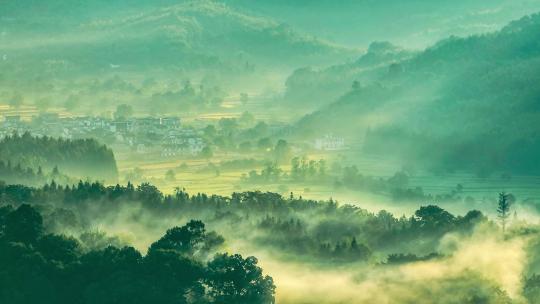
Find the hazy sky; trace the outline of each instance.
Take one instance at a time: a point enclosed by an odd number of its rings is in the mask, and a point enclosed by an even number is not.
[[[252,10],[261,14],[270,15],[279,20],[310,33],[343,44],[359,47],[365,47],[374,40],[388,40],[404,46],[415,48],[422,48],[439,40],[452,35],[460,36],[497,30],[512,20],[517,19],[529,14],[540,12],[540,0],[457,0],[453,1],[429,0],[345,0],[336,1],[322,0],[314,1],[298,0],[294,1],[276,0],[272,1],[258,0],[228,0],[232,5],[247,6]]]

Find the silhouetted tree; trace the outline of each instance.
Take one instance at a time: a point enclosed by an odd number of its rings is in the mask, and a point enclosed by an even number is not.
[[[510,205],[511,207],[510,195],[505,193],[506,192],[503,192],[499,194],[499,198],[497,210],[498,216],[500,221],[502,225],[503,234],[505,233],[506,229],[507,220],[510,215]]]
[[[29,205],[23,204],[14,211],[7,215],[5,221],[5,236],[8,240],[12,241],[28,243],[35,243],[42,234],[43,232],[43,220],[40,214],[33,208]]]
[[[208,274],[205,283],[210,287],[209,294],[212,303],[223,304],[249,304],[254,303],[269,304],[273,304],[274,300],[273,296],[275,288],[272,278],[268,276],[263,276],[261,268],[257,266],[258,260],[254,257],[250,257],[243,259],[241,255],[218,254],[213,260],[208,263]]]
[[[416,219],[417,218],[421,228],[432,229],[436,229],[440,230],[448,228],[452,224],[455,219],[453,215],[441,208],[432,204],[427,206],[423,206],[415,212]]]

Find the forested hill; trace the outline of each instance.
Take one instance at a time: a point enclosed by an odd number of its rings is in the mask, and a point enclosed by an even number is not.
[[[13,166],[17,166],[30,169],[37,172],[40,167],[45,171],[50,172],[55,170],[76,178],[89,178],[97,180],[116,181],[118,175],[115,157],[113,151],[106,146],[99,143],[94,139],[80,139],[76,140],[58,139],[47,137],[35,137],[28,133],[21,135],[16,134],[3,138],[0,142],[0,160],[6,163],[10,162]]]
[[[63,106],[70,111],[79,110],[98,114],[119,104],[128,103],[152,111],[170,112],[171,107],[179,110],[178,101],[190,98],[171,93],[171,89],[164,90],[164,82],[176,93],[186,81],[200,82],[209,94],[221,96],[221,92],[258,90],[281,86],[281,79],[293,69],[308,65],[323,66],[340,62],[343,58],[356,57],[359,50],[335,44],[297,30],[268,16],[255,15],[217,1],[205,0],[169,1],[114,1],[45,1],[24,0],[10,1],[0,9],[0,100],[14,104],[33,104],[41,108],[53,105]],[[102,107],[92,107],[97,101]]]
[[[539,1],[523,0],[456,0],[452,1],[442,0],[380,0],[376,1],[358,0],[272,0],[222,0],[231,5],[273,16],[287,23],[320,36],[329,37],[340,42],[365,46],[375,40],[387,40],[408,46],[426,45],[451,35],[466,35],[495,30],[512,20],[540,9]]]
[[[537,85],[540,81],[540,14],[525,17],[508,25],[498,32],[464,38],[451,37],[409,58],[401,59],[397,57],[392,62],[381,62],[380,66],[367,70],[358,67],[358,62],[340,69],[331,69],[304,75],[312,88],[329,81],[347,83],[348,88],[338,100],[307,116],[298,123],[298,131],[306,136],[312,130],[319,132],[332,132],[353,137],[363,137],[369,128],[371,143],[376,142],[377,152],[391,151],[407,158],[437,157],[432,162],[455,168],[457,164],[464,168],[474,166],[478,169],[496,166],[505,170],[524,172],[539,172],[540,168],[533,155],[540,153],[540,126],[537,122],[540,117],[540,89]],[[289,84],[303,83],[298,78]],[[438,147],[437,151],[429,151],[429,147]]]
[[[242,69],[246,63],[258,66],[279,65],[283,67],[285,62],[298,66],[323,62],[337,62],[338,57],[355,54],[352,50],[332,44],[295,30],[268,17],[250,14],[239,8],[233,8],[221,2],[208,0],[165,1],[153,2],[150,6],[147,1],[97,1],[81,5],[79,1],[47,1],[46,5],[29,0],[10,2],[4,11],[0,13],[0,25],[5,26],[6,43],[10,50],[19,50],[18,54],[6,54],[17,58],[18,68],[24,62],[44,65],[46,60],[57,58],[70,66],[69,70],[102,71],[109,68],[109,64],[113,63],[129,70],[146,71],[150,69],[181,69],[221,70]],[[50,36],[54,39],[41,39],[41,46],[32,41],[37,37]],[[89,38],[83,41],[77,38],[82,35]],[[40,48],[37,55],[34,46]]]

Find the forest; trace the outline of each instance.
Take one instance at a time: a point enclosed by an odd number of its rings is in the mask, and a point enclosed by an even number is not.
[[[18,175],[22,178],[20,172],[27,168],[26,170],[31,180],[37,178],[28,169],[38,168],[36,175],[44,169],[50,170],[52,174],[58,174],[59,169],[66,174],[75,178],[89,178],[97,180],[116,181],[118,173],[113,151],[105,146],[92,139],[79,140],[59,139],[45,136],[41,137],[34,136],[26,131],[24,134],[20,135],[16,133],[10,136],[4,137],[0,142],[0,159],[4,162],[8,162],[6,170],[6,174],[3,169],[0,174],[5,174],[9,178],[10,175]],[[20,171],[18,173],[9,171]],[[43,183],[43,179],[39,182]],[[12,170],[11,167],[16,167]]]
[[[517,174],[537,174],[539,169],[534,156],[539,147],[537,126],[534,122],[539,93],[535,85],[538,81],[538,46],[537,41],[540,15],[534,14],[511,22],[497,31],[479,35],[443,39],[421,51],[411,51],[390,43],[373,42],[366,53],[353,63],[346,63],[321,69],[298,69],[287,79],[286,102],[300,107],[313,106],[313,98],[319,103],[315,110],[298,121],[298,136],[307,136],[322,129],[343,134],[363,134],[363,151],[372,154],[382,154],[405,163],[435,172],[472,171],[481,176],[505,172]],[[440,148],[433,152],[434,145]]]
[[[0,0],[0,304],[186,303],[195,304],[540,304],[540,39],[540,0],[92,0]]]
[[[454,215],[435,205],[423,205],[409,217],[397,217],[385,210],[373,213],[355,206],[332,201],[315,201],[291,195],[287,198],[275,193],[252,192],[234,193],[229,197],[202,194],[190,195],[181,189],[168,196],[150,184],[109,186],[81,181],[77,185],[63,186],[51,183],[39,188],[4,184],[0,185],[2,242],[3,282],[18,292],[1,293],[5,303],[32,302],[34,298],[53,303],[147,303],[156,299],[173,303],[273,303],[275,286],[271,278],[263,273],[254,256],[220,253],[224,248],[256,248],[269,253],[276,259],[324,269],[349,265],[372,271],[382,271],[390,267],[404,267],[418,263],[447,263],[461,254],[458,244],[442,246],[450,235],[455,239],[470,239],[480,247],[484,246],[478,237],[493,238],[502,246],[515,246],[515,242],[526,240],[527,263],[519,274],[521,290],[516,291],[532,304],[540,291],[537,273],[540,269],[540,236],[538,227],[512,218],[513,205],[517,202],[512,195],[501,193],[498,202],[498,218],[489,218],[480,211],[472,210],[463,215]],[[482,279],[484,270],[472,268],[449,281],[435,282],[437,288],[459,288],[462,279],[473,288],[456,298],[461,301],[473,299],[490,303],[511,303],[510,296],[493,281]],[[128,236],[118,232],[120,226],[128,226],[136,243],[130,244]],[[187,223],[181,227],[167,223]],[[14,288],[25,281],[25,288]],[[457,303],[449,300],[441,303]]]
[[[243,258],[240,254],[217,254],[207,261],[204,257],[224,240],[213,232],[206,232],[204,222],[190,221],[184,226],[171,228],[158,240],[151,244],[145,256],[129,245],[119,248],[111,245],[101,248],[84,247],[77,239],[69,236],[48,233],[44,228],[42,215],[30,205],[23,204],[14,210],[11,206],[3,206],[0,210],[1,281],[3,286],[0,297],[3,303],[146,303],[154,302],[167,303],[272,303],[275,286],[271,278],[263,275],[255,257]]]

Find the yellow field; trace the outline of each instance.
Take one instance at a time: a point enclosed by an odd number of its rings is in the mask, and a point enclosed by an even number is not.
[[[159,187],[164,193],[172,193],[176,187],[184,188],[191,194],[202,192],[209,194],[229,195],[234,192],[253,190],[280,192],[284,195],[288,195],[292,191],[296,195],[301,195],[319,199],[327,199],[333,196],[333,188],[330,186],[307,187],[295,185],[289,185],[285,182],[260,185],[249,184],[241,182],[241,176],[252,170],[260,170],[263,166],[236,170],[223,170],[217,174],[215,170],[207,169],[210,162],[218,166],[220,162],[229,160],[254,157],[246,155],[239,155],[228,153],[213,157],[210,161],[203,159],[184,159],[180,158],[174,159],[128,158],[123,155],[119,155],[118,163],[121,180],[130,172],[137,168],[141,169],[146,180],[147,180]],[[165,175],[168,170],[173,170],[175,173],[175,181],[165,180]],[[280,166],[285,171],[290,170],[290,166]],[[182,169],[181,164],[185,164],[187,168]]]

